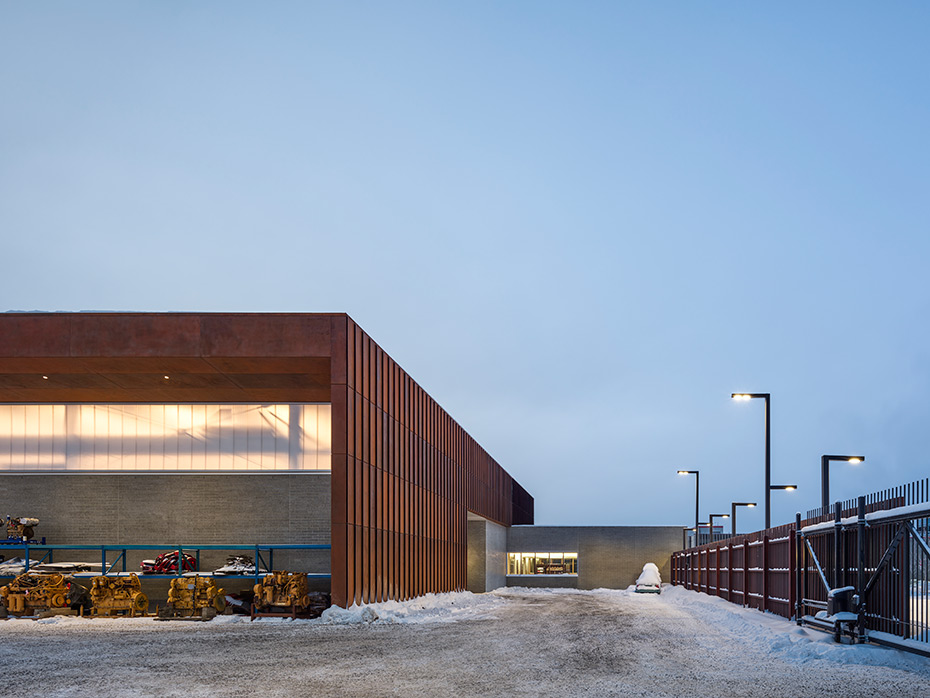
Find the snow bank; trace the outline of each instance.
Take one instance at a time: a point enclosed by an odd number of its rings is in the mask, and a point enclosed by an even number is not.
[[[353,605],[348,608],[334,606],[324,611],[319,622],[340,625],[383,623],[396,623],[411,624],[452,622],[466,618],[473,618],[485,616],[504,600],[498,596],[486,594],[478,595],[468,592],[450,592],[448,593],[432,593],[403,602],[389,601],[364,605]]]
[[[820,660],[849,665],[881,666],[930,673],[926,658],[889,648],[866,644],[858,645],[836,644],[830,634],[798,626],[793,622],[775,615],[746,608],[678,586],[663,586],[663,593],[656,597],[638,597],[639,603],[660,603],[675,607],[733,636],[743,644],[764,653],[777,656],[790,663],[799,664]],[[616,592],[631,596],[628,592]]]

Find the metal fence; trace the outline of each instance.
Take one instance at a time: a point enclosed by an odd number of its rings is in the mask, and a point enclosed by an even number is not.
[[[891,644],[930,655],[930,479],[924,480],[834,505],[832,514],[813,509],[804,520],[799,514],[794,524],[784,525],[680,551],[672,555],[672,583],[834,632],[836,638]]]

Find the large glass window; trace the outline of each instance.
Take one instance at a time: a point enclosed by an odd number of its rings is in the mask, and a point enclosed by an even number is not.
[[[316,471],[331,469],[331,406],[325,404],[0,404],[0,471]]]
[[[526,552],[522,553],[508,553],[508,575],[577,575],[577,553],[571,552]]]

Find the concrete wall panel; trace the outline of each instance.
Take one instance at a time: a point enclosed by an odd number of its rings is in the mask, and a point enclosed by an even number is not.
[[[578,577],[509,577],[507,583],[511,586],[577,587],[581,589],[608,588],[625,588],[636,581],[645,563],[652,562],[658,566],[664,582],[669,581],[671,570],[670,564],[671,554],[681,548],[681,526],[648,527],[520,527],[508,529],[507,552],[578,552]]]

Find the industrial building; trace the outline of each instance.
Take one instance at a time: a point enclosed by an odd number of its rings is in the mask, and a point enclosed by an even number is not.
[[[42,536],[59,544],[330,544],[327,556],[293,552],[283,560],[307,571],[329,573],[333,603],[343,606],[467,588],[480,592],[535,575],[563,585],[580,586],[609,579],[625,586],[643,562],[661,555],[660,568],[680,545],[680,526],[635,534],[625,529],[534,529],[534,499],[346,314],[260,313],[93,313],[5,313],[0,316],[0,505],[12,514],[39,517]]]

